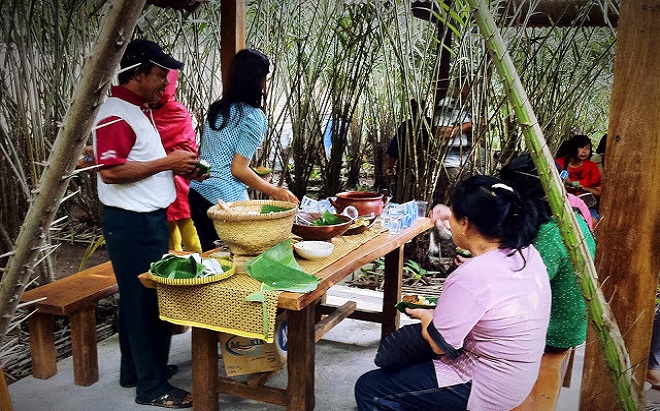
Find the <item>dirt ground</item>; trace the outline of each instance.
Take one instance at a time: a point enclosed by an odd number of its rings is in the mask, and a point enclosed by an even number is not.
[[[66,243],[62,242],[54,253],[53,266],[54,276],[59,279],[80,271],[80,265],[86,250],[86,245]],[[100,246],[87,260],[84,268],[88,268],[100,264],[109,260],[108,253],[104,246]]]

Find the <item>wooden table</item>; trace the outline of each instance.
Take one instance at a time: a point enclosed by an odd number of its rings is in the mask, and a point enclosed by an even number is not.
[[[308,411],[314,410],[315,360],[315,341],[345,317],[382,323],[381,337],[385,337],[397,329],[399,325],[399,313],[394,306],[400,299],[404,257],[402,245],[433,226],[428,218],[417,220],[413,226],[394,235],[384,232],[315,274],[323,279],[315,291],[303,294],[299,293],[283,292],[278,299],[278,308],[287,309],[288,335],[288,389],[270,387],[265,384],[274,373],[254,374],[245,382],[218,376],[218,334],[214,331],[192,327],[192,367],[194,410],[215,411],[219,409],[218,397],[220,393],[288,406],[287,410]],[[323,305],[324,297],[328,289],[364,265],[385,256],[384,295],[382,312],[355,310],[355,302],[349,302],[338,308]],[[329,315],[319,322],[322,314]]]

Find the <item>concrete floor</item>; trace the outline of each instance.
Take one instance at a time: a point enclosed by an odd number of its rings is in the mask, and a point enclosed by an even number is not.
[[[115,335],[99,343],[99,381],[89,387],[80,387],[73,384],[73,369],[71,357],[59,362],[57,375],[47,380],[41,380],[28,377],[8,386],[15,411],[140,411],[155,410],[156,408],[138,405],[134,403],[135,390],[120,387],[118,383],[119,365],[118,337]],[[317,344],[316,359],[316,410],[327,411],[347,411],[356,409],[353,394],[353,386],[358,377],[366,371],[375,368],[373,361],[380,337],[380,329],[376,324],[347,319],[332,330]],[[191,369],[190,332],[173,336],[170,363],[179,365],[179,371],[171,380],[172,384],[190,390],[191,386]],[[349,299],[357,301],[360,308],[380,308],[381,293],[335,285],[330,291],[328,302],[339,304]],[[562,389],[558,411],[572,411],[578,409],[580,378],[585,350],[579,350],[576,358],[571,387]],[[221,410],[240,411],[283,411],[285,407],[220,395],[220,406]],[[272,385],[282,387],[286,386],[286,371],[279,374],[271,381]]]

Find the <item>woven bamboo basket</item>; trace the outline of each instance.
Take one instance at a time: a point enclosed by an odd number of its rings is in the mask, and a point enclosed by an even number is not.
[[[289,239],[297,209],[296,205],[289,202],[270,200],[250,200],[226,203],[233,213],[227,212],[217,205],[210,208],[207,212],[208,217],[212,219],[217,233],[221,240],[228,246],[234,255],[243,255],[252,256],[260,254],[282,241]],[[261,207],[266,204],[281,207],[290,207],[290,210],[265,214],[260,214]]]

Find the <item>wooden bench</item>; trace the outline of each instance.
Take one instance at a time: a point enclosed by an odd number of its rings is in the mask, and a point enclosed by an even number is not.
[[[28,319],[33,376],[40,379],[47,379],[57,374],[56,353],[54,331],[55,316],[65,316],[70,318],[72,350],[74,373],[74,384],[82,386],[90,386],[99,380],[96,326],[96,304],[99,300],[118,293],[118,285],[110,262],[106,262],[53,282],[25,292],[21,299],[22,303],[46,298],[35,303],[36,311]]]

